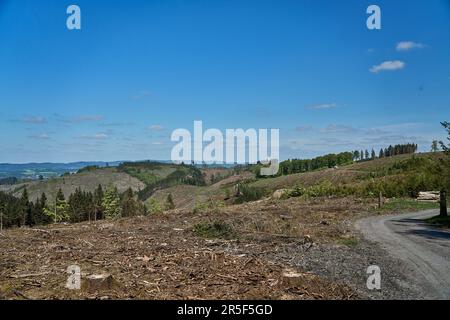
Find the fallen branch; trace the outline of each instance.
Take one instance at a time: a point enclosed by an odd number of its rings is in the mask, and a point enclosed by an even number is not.
[[[93,247],[95,246],[91,243],[85,240],[82,240],[82,241],[91,247]]]
[[[239,280],[237,278],[230,276],[218,274],[216,275],[223,278],[230,279],[235,281]]]
[[[31,231],[39,232],[49,234],[51,234],[51,232],[46,230],[38,229],[28,229]]]
[[[13,292],[14,294],[27,300],[33,300],[21,292],[17,290],[13,290]]]
[[[28,274],[16,275],[11,275],[8,277],[13,278],[24,278],[35,277],[45,275],[51,273],[49,272],[43,272],[41,273]]]

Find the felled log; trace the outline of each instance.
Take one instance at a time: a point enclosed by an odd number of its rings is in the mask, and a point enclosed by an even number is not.
[[[439,202],[440,197],[440,193],[437,191],[428,191],[424,192],[419,192],[417,199],[419,201],[426,201],[435,202]]]

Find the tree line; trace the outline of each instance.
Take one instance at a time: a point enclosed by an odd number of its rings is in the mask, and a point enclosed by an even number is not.
[[[378,158],[383,158],[403,154],[411,154],[417,152],[418,147],[417,144],[409,143],[405,144],[399,144],[380,149],[377,155],[374,149],[370,150],[356,150],[352,152],[344,152],[336,154],[329,154],[309,159],[291,159],[281,162],[280,165],[279,175],[286,175],[298,173],[302,173],[319,169],[328,168],[349,164],[356,161],[366,161]]]
[[[411,154],[416,153],[418,149],[418,144],[408,143],[406,144],[398,144],[393,146],[391,145],[386,148],[381,148],[377,154],[373,148],[370,153],[367,149],[365,150],[357,150],[353,151],[353,161],[361,161],[372,160],[376,158],[382,158],[394,156],[404,154]]]
[[[322,156],[317,157],[312,159],[291,159],[281,162],[280,165],[279,174],[284,175],[306,172],[328,167],[329,168],[350,163],[353,161],[353,154],[350,152],[343,152],[336,154],[330,154]]]
[[[130,187],[120,195],[116,187],[110,185],[105,191],[100,184],[93,192],[87,191],[83,191],[79,187],[66,199],[61,189],[59,189],[55,197],[54,201],[49,201],[45,193],[33,202],[29,200],[28,190],[25,187],[20,198],[15,197],[4,192],[0,192],[0,224],[2,228],[40,225],[52,223],[92,221],[110,218],[127,217],[131,216],[144,215],[147,213],[145,205],[137,199],[137,196]]]

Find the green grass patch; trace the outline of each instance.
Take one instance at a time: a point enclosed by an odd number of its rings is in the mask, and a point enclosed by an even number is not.
[[[359,242],[358,241],[356,238],[352,237],[353,238],[344,239],[340,241],[343,245],[345,245],[349,247],[353,247],[357,246]]]
[[[201,237],[208,238],[216,238],[229,239],[234,237],[235,233],[230,225],[224,222],[218,221],[208,222],[200,223],[195,225],[193,230],[196,235]]]
[[[406,198],[394,198],[396,199],[391,199],[383,205],[380,211],[384,212],[385,211],[396,211],[394,212],[403,211],[417,211],[433,209],[439,209],[439,203],[427,202],[420,202],[414,199]]]
[[[428,223],[445,227],[450,228],[450,216],[443,217],[441,216],[436,216],[423,220]]]

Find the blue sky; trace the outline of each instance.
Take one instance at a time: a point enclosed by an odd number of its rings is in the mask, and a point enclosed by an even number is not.
[[[194,120],[202,120],[205,128],[280,128],[281,158],[306,158],[326,153],[385,146],[396,143],[417,142],[421,151],[428,151],[433,139],[443,140],[446,134],[438,122],[450,119],[450,0],[414,1],[219,1],[186,1],[0,0],[0,162],[66,162],[82,160],[105,160],[169,159],[171,147],[170,134],[176,128],[192,129]],[[82,10],[82,31],[69,31],[66,27],[66,7],[76,3]],[[371,4],[380,5],[382,14],[382,30],[366,29],[366,8]]]

